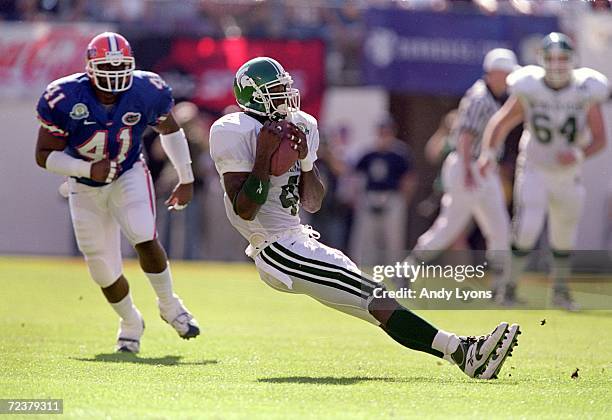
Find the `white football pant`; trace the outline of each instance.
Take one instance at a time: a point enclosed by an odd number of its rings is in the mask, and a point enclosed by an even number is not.
[[[461,156],[454,151],[445,160],[442,170],[442,179],[445,192],[441,201],[441,210],[439,216],[429,230],[419,237],[417,244],[413,252],[418,258],[431,259],[438,252],[446,250],[466,228],[473,217],[486,240],[489,259],[509,259],[510,239],[510,220],[506,208],[501,180],[497,171],[490,171],[483,179],[474,161],[472,168],[477,187],[472,190],[467,189],[464,182],[464,170]],[[500,262],[496,263],[507,268],[509,261]]]
[[[156,237],[155,216],[155,195],[149,170],[143,161],[137,161],[133,167],[110,184],[100,187],[93,187],[78,183],[71,177],[69,181],[70,193],[69,198],[70,212],[79,250],[83,253],[93,280],[102,288],[110,286],[118,279],[122,272],[120,240],[120,231],[124,234],[130,243],[134,245],[152,240]]]
[[[269,245],[255,256],[254,260],[261,279],[273,288],[284,292],[305,294],[330,307],[365,320],[376,325],[380,323],[368,312],[368,306],[373,296],[374,289],[382,286],[361,273],[360,269],[345,255],[340,251],[321,243],[305,228],[304,231],[277,241]]]
[[[585,195],[585,189],[582,183],[577,169],[559,170],[547,170],[535,166],[526,161],[517,166],[514,194],[515,206],[512,228],[513,244],[520,250],[529,250],[533,249],[541,233],[548,213],[548,223],[549,241],[552,248],[557,251],[568,251],[574,248],[578,224],[584,203]]]

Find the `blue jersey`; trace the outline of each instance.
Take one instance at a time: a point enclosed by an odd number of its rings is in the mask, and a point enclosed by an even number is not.
[[[64,151],[73,157],[93,162],[108,158],[118,163],[118,176],[130,169],[140,158],[142,149],[142,135],[148,125],[155,126],[168,115],[174,104],[170,88],[156,73],[134,70],[132,86],[128,90],[119,94],[116,102],[110,106],[103,105],[97,98],[89,78],[86,73],[79,73],[62,78],[50,83],[38,102],[37,113],[42,126],[55,136],[67,138],[67,146]],[[80,178],[76,181],[93,186],[105,185],[89,179]]]
[[[366,189],[369,191],[396,191],[400,189],[400,180],[404,175],[412,170],[412,165],[407,156],[397,151],[375,151],[368,153],[361,158],[357,165],[356,169],[367,177],[367,184]]]

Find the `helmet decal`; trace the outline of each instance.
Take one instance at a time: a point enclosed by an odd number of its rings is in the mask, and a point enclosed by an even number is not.
[[[245,74],[244,74],[238,78],[238,85],[241,90],[247,87],[251,87],[256,88],[257,86],[254,80],[249,76]]]

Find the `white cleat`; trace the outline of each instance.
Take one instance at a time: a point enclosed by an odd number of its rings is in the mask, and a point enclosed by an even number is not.
[[[454,361],[465,374],[473,378],[479,378],[482,373],[487,367],[487,363],[501,345],[506,335],[508,328],[508,323],[502,322],[488,335],[477,337],[460,337],[461,341],[458,349],[451,356]]]
[[[145,326],[144,321],[140,313],[138,311],[139,320],[134,323],[127,323],[121,319],[117,337],[116,352],[137,353],[140,351],[140,339],[144,332]]]
[[[514,347],[518,346],[518,337],[521,333],[519,324],[514,324],[509,327],[501,344],[496,350],[488,362],[484,371],[477,377],[481,379],[497,379],[499,371],[501,370],[503,364],[507,358],[512,356],[512,352]]]
[[[176,304],[169,309],[162,306],[158,299],[158,306],[160,310],[160,318],[170,325],[176,330],[180,337],[186,340],[197,337],[200,333],[198,322],[184,306],[181,300],[177,296],[176,300]]]

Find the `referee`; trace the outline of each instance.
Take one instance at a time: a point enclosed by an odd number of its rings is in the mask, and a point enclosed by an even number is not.
[[[494,277],[494,294],[497,285],[504,284],[504,277],[509,275],[510,223],[504,200],[503,188],[499,174],[492,171],[483,178],[476,167],[476,160],[479,156],[482,136],[486,124],[490,118],[503,104],[506,98],[506,76],[518,67],[515,54],[511,50],[498,48],[490,51],[485,56],[483,65],[484,75],[470,87],[460,102],[456,121],[449,136],[449,145],[453,150],[446,159],[442,168],[442,177],[444,192],[441,202],[441,213],[429,230],[419,237],[415,248],[406,261],[410,263],[428,262],[450,246],[466,228],[473,217],[486,240],[489,265]]]

